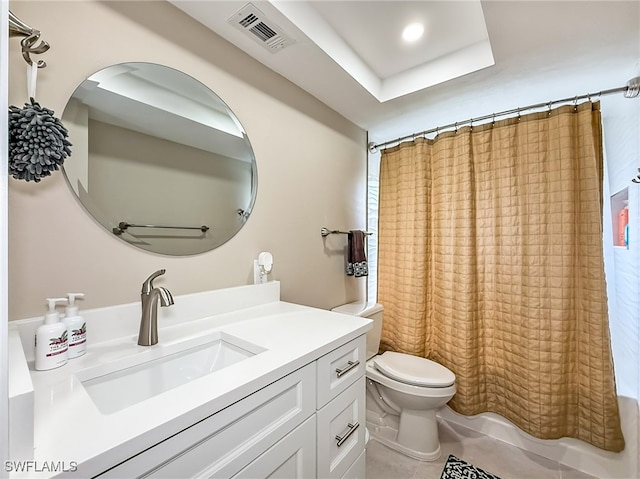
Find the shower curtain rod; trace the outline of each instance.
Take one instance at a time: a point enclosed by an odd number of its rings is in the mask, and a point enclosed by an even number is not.
[[[640,92],[640,76],[630,79],[625,86],[601,91],[596,93],[590,93],[573,97],[551,101],[544,103],[540,103],[503,111],[479,117],[453,123],[447,125],[441,126],[395,139],[380,143],[369,142],[368,148],[371,153],[377,152],[378,148],[394,144],[398,144],[405,140],[412,139],[432,133],[436,133],[451,128],[457,128],[467,124],[471,125],[475,122],[491,119],[498,117],[519,114],[524,111],[546,107],[551,108],[551,106],[559,103],[576,102],[580,100],[587,99],[591,100],[592,97],[597,97],[617,93],[624,93],[625,98],[634,98],[639,96]]]

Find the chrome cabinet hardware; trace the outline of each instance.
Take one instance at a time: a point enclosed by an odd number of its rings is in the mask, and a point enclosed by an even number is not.
[[[337,435],[335,438],[337,441],[337,446],[340,447],[356,430],[359,426],[359,422],[355,422],[355,424],[348,423],[347,427],[348,427],[349,430],[342,436]]]
[[[355,361],[348,361],[348,366],[343,369],[336,368],[337,377],[339,378],[360,364],[360,363],[359,359]]]

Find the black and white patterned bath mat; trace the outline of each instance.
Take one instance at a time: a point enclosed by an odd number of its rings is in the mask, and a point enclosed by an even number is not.
[[[440,479],[500,479],[499,477],[476,467],[460,459],[453,455],[449,455],[442,473]]]

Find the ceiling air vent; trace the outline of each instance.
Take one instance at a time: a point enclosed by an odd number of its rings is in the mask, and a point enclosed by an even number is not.
[[[272,52],[276,52],[296,42],[290,37],[274,22],[266,17],[264,13],[259,10],[252,4],[249,3],[227,21],[245,33],[267,49]]]

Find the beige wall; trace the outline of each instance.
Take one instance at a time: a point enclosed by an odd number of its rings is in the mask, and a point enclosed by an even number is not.
[[[245,128],[251,140],[258,166],[258,192],[255,208],[245,227],[231,240],[212,252],[188,257],[167,257],[139,250],[115,238],[89,217],[74,197],[61,172],[37,184],[9,179],[9,319],[39,316],[45,309],[44,298],[78,290],[86,293],[84,309],[139,300],[140,283],[157,268],[167,268],[167,274],[156,283],[167,286],[175,295],[247,284],[252,281],[252,262],[263,249],[273,252],[275,263],[272,278],[281,281],[283,300],[325,308],[362,297],[365,280],[346,277],[343,272],[345,236],[320,237],[320,227],[347,229],[365,227],[366,133],[306,93],[252,59],[169,4],[161,1],[125,2],[58,1],[26,2],[13,0],[9,7],[19,18],[42,32],[42,38],[51,44],[51,49],[40,57],[49,65],[38,74],[37,100],[60,115],[77,85],[92,73],[111,64],[132,61],[156,62],[181,70],[209,86],[231,107]],[[22,105],[26,99],[26,65],[21,56],[18,39],[11,39],[9,104]]]

